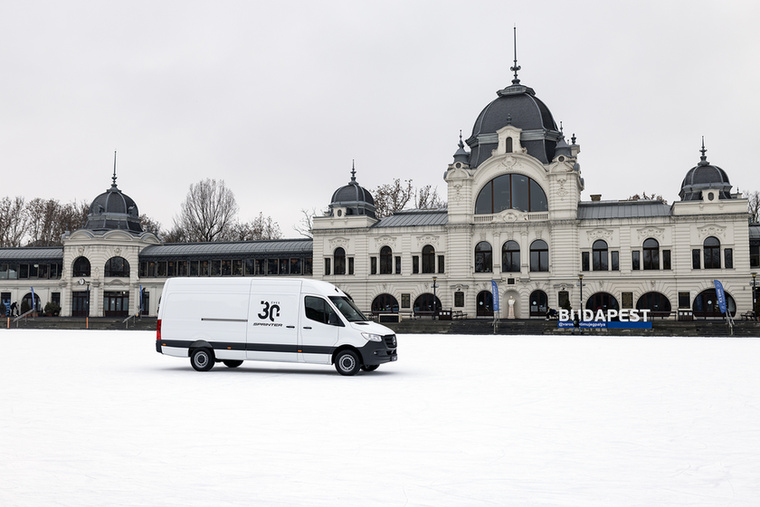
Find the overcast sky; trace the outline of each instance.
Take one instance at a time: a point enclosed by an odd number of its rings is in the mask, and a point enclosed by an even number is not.
[[[760,3],[753,0],[620,2],[410,1],[155,1],[0,1],[0,195],[89,201],[110,187],[114,150],[118,151],[118,186],[135,200],[140,210],[169,229],[191,184],[206,178],[222,179],[235,193],[243,222],[263,213],[278,222],[285,237],[293,237],[302,210],[325,209],[335,189],[347,183],[354,158],[359,184],[370,190],[395,178],[412,179],[415,186],[434,185],[445,198],[443,174],[457,147],[460,128],[468,138],[477,115],[512,78],[512,29],[516,24],[521,83],[530,86],[581,146],[580,165],[586,184],[583,199],[600,192],[604,199],[621,199],[646,190],[675,201],[684,175],[699,161],[701,137],[705,136],[708,160],[726,170],[735,189],[760,190],[755,124],[760,114]]]

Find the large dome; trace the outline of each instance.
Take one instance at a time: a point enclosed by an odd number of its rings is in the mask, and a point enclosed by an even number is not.
[[[688,171],[682,183],[679,195],[682,201],[703,200],[702,191],[709,189],[714,189],[718,190],[718,199],[731,199],[731,186],[727,173],[719,167],[713,165],[708,162],[705,154],[706,150],[703,143],[701,152],[702,154],[699,164]]]
[[[334,208],[346,208],[346,215],[365,215],[376,219],[374,199],[369,191],[359,185],[356,180],[355,173],[355,168],[352,167],[350,183],[336,190],[333,195],[329,206],[331,210],[331,215]]]
[[[475,122],[471,136],[466,143],[471,147],[470,166],[474,168],[490,157],[492,150],[496,149],[498,142],[497,130],[509,125],[522,129],[521,142],[529,154],[545,163],[549,163],[554,157],[555,146],[561,135],[551,113],[546,105],[536,97],[533,89],[519,84],[519,79],[515,78],[512,85],[497,92],[498,97],[484,108]]]
[[[84,228],[90,230],[109,230],[120,229],[139,233],[144,232],[140,223],[138,208],[134,200],[119,190],[116,184],[116,177],[114,173],[112,187],[96,197],[91,203],[87,220]]]

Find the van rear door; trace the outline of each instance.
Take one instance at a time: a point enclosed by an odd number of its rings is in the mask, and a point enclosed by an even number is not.
[[[301,280],[277,280],[277,284],[256,281],[252,284],[248,320],[246,351],[246,359],[298,362],[298,321],[300,309],[300,300]]]

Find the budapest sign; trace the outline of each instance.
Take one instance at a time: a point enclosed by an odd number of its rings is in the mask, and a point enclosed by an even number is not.
[[[558,328],[574,328],[578,322],[576,327],[590,329],[652,329],[652,323],[648,319],[650,309],[626,309],[618,310],[614,309],[604,310],[600,309],[595,312],[589,309],[581,311],[560,309],[558,313],[559,317],[558,324]]]

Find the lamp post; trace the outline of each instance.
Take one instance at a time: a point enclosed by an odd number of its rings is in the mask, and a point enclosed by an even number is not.
[[[578,276],[579,280],[580,296],[580,310],[579,308],[580,316],[580,320],[582,320],[583,304],[583,289],[582,291],[583,283],[583,274],[579,274]]]
[[[432,285],[434,298],[433,303],[433,314],[432,318],[435,319],[437,314],[437,300],[436,296],[437,282],[437,277],[433,275],[433,283]]]
[[[758,317],[757,312],[757,301],[756,282],[757,272],[751,272],[752,280],[752,284],[753,306],[752,308],[753,316],[756,321]]]

